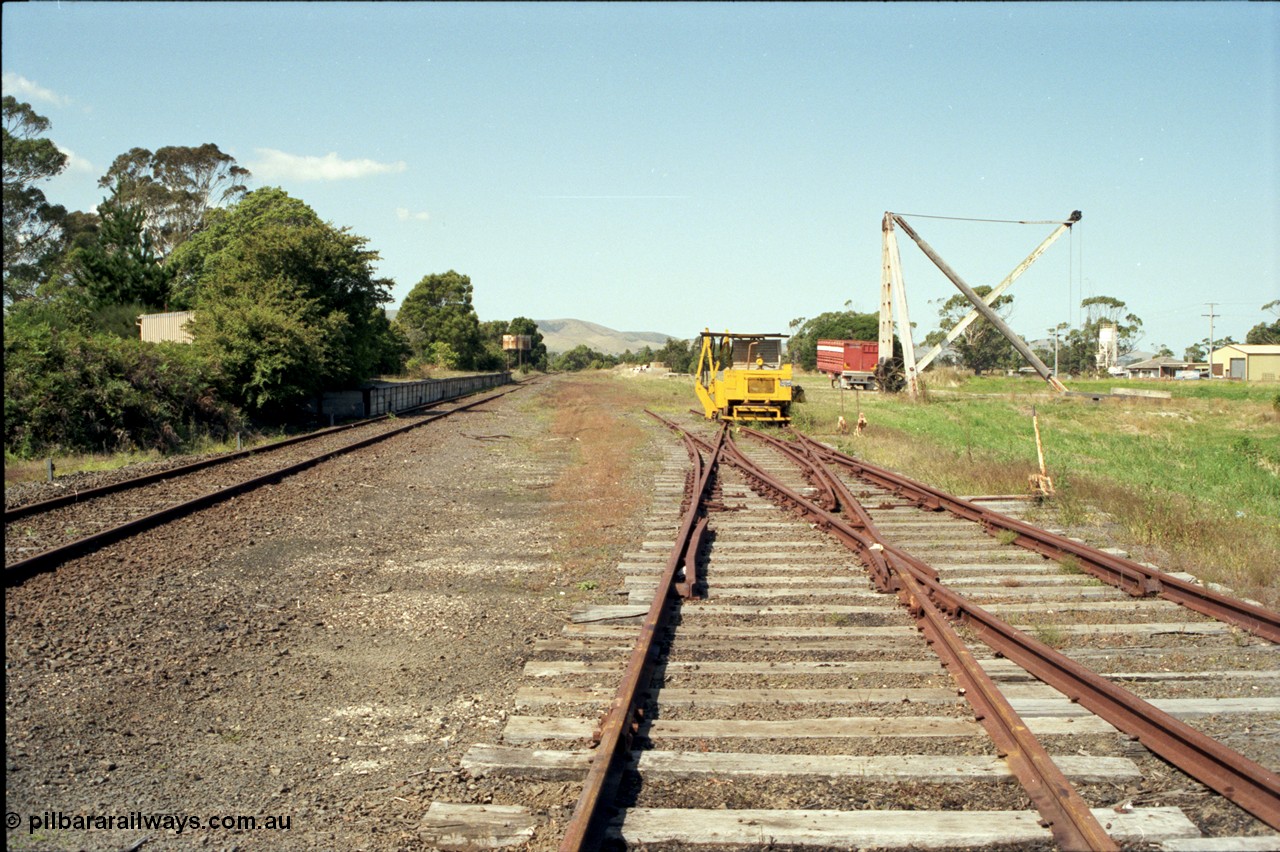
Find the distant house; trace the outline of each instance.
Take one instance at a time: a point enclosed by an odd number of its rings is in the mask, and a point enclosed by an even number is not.
[[[1156,357],[1150,359],[1129,364],[1123,368],[1123,375],[1127,378],[1149,379],[1174,378],[1180,373],[1197,370],[1200,365],[1183,360],[1179,360],[1168,357]]]
[[[1135,350],[1123,355],[1119,356],[1116,363],[1122,367],[1126,367],[1138,362],[1150,360],[1154,359],[1159,356],[1152,352]]]
[[[1214,350],[1210,359],[1213,378],[1226,378],[1248,381],[1275,382],[1280,381],[1280,344],[1229,344]]]
[[[1145,361],[1136,361],[1124,367],[1124,379],[1171,379],[1180,370],[1187,370],[1187,362],[1165,357],[1159,358],[1149,358]]]
[[[193,338],[186,325],[194,315],[194,311],[181,311],[164,313],[139,315],[137,323],[140,327],[141,340],[147,342],[172,341],[186,343],[192,342]]]

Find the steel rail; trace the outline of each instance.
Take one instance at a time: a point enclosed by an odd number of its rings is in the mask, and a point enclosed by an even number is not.
[[[902,570],[907,556],[884,541],[867,512],[844,483],[802,446],[796,447],[767,434],[744,428],[741,433],[765,443],[790,458],[811,482],[818,478],[826,484],[825,493],[833,493],[843,514],[866,535],[857,537],[858,554],[883,553],[891,575],[876,581],[883,591],[896,590],[899,598],[914,619],[929,644],[960,687],[959,692],[973,709],[975,719],[981,724],[1051,832],[1057,845],[1067,852],[1114,852],[1120,847],[1111,839],[1083,799],[947,620],[912,571]],[[752,478],[763,475],[759,468]]]
[[[1014,543],[1058,561],[1074,556],[1080,568],[1096,578],[1136,596],[1155,595],[1215,619],[1241,628],[1273,643],[1280,643],[1280,613],[1212,590],[1173,576],[1160,570],[1055,534],[898,474],[849,456],[797,432],[801,440],[814,448],[819,455],[851,471],[863,479],[890,490],[926,509],[945,510],[958,517],[981,524],[990,536],[1004,530],[1016,534]]]
[[[378,417],[326,428],[280,441],[230,453],[92,488],[74,492],[45,500],[17,506],[4,511],[4,520],[6,524],[22,518],[165,480],[174,478],[225,463],[272,451],[303,442],[381,421],[389,417],[385,414]]]
[[[1236,804],[1270,826],[1280,830],[1280,776],[1150,704],[1133,693],[1095,673],[980,608],[925,573],[916,570],[911,560],[903,560],[900,565],[925,587],[926,593],[953,619],[974,626],[978,637],[993,649],[1126,734],[1139,740],[1152,752]],[[856,528],[778,482],[763,490],[780,495],[841,541],[859,540]],[[724,460],[739,467],[739,457],[728,451]],[[883,553],[872,551],[879,560],[897,549],[886,547]]]
[[[641,700],[646,695],[657,658],[657,636],[665,629],[670,611],[668,600],[675,585],[677,571],[685,559],[700,521],[705,522],[704,503],[719,462],[727,431],[723,426],[715,445],[710,447],[708,460],[704,463],[697,444],[686,435],[685,442],[693,467],[688,504],[678,534],[620,684],[600,726],[595,748],[583,789],[567,826],[559,848],[563,852],[598,849],[602,843],[607,825],[605,807],[612,802],[619,782],[622,763],[630,755],[630,745],[642,716]],[[649,414],[670,427],[675,426],[654,413]]]
[[[224,501],[232,497],[274,482],[343,454],[355,451],[451,415],[499,398],[518,387],[466,403],[450,410],[405,426],[365,438],[287,466],[168,507],[108,529],[75,540],[10,564],[5,569],[5,588],[18,585],[35,576],[52,570],[69,560],[89,553],[122,539]]]
[[[184,475],[222,464],[270,452],[300,443],[387,420],[393,417],[423,411],[460,397],[434,401],[350,423],[323,428],[309,433],[183,465],[79,491],[40,501],[4,509],[3,515],[5,524],[33,515]]]

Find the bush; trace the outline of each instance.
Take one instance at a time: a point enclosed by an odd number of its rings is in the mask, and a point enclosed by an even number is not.
[[[190,346],[176,343],[154,344],[39,325],[5,323],[5,445],[8,452],[27,458],[54,452],[106,452],[155,449],[172,452],[201,434],[224,439],[242,427],[237,410],[215,397],[210,366]]]

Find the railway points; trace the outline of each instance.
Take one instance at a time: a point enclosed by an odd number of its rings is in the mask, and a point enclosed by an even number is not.
[[[106,600],[121,613],[132,584],[145,583],[145,598],[183,609],[185,630],[165,628],[174,649],[204,673],[205,685],[161,662],[128,682],[179,719],[186,713],[231,750],[239,734],[214,721],[234,712],[217,698],[232,678],[256,677],[256,647],[271,651],[270,673],[298,664],[328,675],[312,684],[294,678],[286,692],[262,679],[263,701],[299,701],[295,751],[323,741],[333,764],[275,764],[278,796],[354,784],[364,808],[393,809],[400,829],[373,848],[613,848],[642,846],[1125,849],[1258,849],[1276,841],[1276,780],[1280,682],[1269,611],[1216,596],[1219,617],[1165,592],[1182,580],[1099,549],[1118,586],[1080,564],[1092,549],[1073,545],[1067,569],[1045,549],[1062,536],[1026,522],[1027,499],[962,499],[843,461],[830,447],[791,437],[787,455],[749,430],[682,416],[693,451],[667,426],[649,420],[653,468],[645,513],[623,519],[637,529],[615,558],[616,584],[563,619],[508,641],[512,614],[489,608],[491,596],[523,584],[531,549],[553,553],[556,540],[525,531],[512,540],[506,512],[536,497],[542,510],[574,504],[538,466],[501,473],[491,487],[502,496],[459,537],[446,508],[472,491],[478,461],[508,466],[513,446],[538,447],[548,439],[509,413],[516,397],[487,397],[505,426],[479,434],[442,423],[437,432],[476,454],[451,476],[433,481],[432,507],[399,527],[423,538],[422,563],[385,558],[368,515],[347,533],[354,549],[330,546],[287,608],[271,598],[272,566],[230,559],[239,588],[222,578],[185,603],[166,589],[180,580],[129,568]],[[91,569],[110,570],[118,546],[14,590],[9,645],[16,683],[69,689],[124,639],[96,639],[87,626],[70,641],[53,591],[102,590]],[[421,662],[398,651],[383,675],[409,693],[389,704],[373,680],[332,675],[348,641],[375,620],[366,654],[402,630],[437,650]],[[346,491],[352,507],[379,490],[385,444],[427,474],[441,459],[415,429],[346,457],[345,466],[370,473]],[[1163,727],[1149,731],[1004,643],[1005,629],[1025,635],[1045,660],[1100,675],[1108,701],[1129,696]],[[427,686],[444,670],[464,672],[484,654],[517,647],[502,679],[475,686],[475,695],[432,696]],[[43,738],[32,697],[10,709],[22,747],[10,751],[20,773]],[[314,592],[345,602],[310,628],[324,641],[304,644],[287,610],[308,613]],[[310,843],[346,845],[327,808],[305,813]],[[522,591],[540,614],[572,587],[530,585]],[[243,598],[251,576],[267,609],[243,599],[248,621],[228,623],[228,602]],[[69,717],[84,720],[87,706],[121,724],[91,686]],[[417,563],[447,570],[447,584],[424,595]],[[211,564],[184,568],[193,581],[228,570]],[[152,730],[137,752],[169,748]],[[1219,764],[1213,771],[1185,758],[1193,750]],[[153,554],[164,529],[138,536]],[[568,453],[576,442],[571,431],[553,440]],[[212,640],[232,667],[206,656]],[[307,699],[312,690],[327,696],[323,711]],[[277,581],[291,590],[295,562]],[[34,624],[51,631],[41,652]],[[43,652],[49,674],[33,681]],[[481,542],[490,556],[471,565]]]

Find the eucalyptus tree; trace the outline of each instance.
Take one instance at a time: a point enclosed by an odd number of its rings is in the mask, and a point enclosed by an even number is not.
[[[973,370],[976,375],[1014,363],[1018,357],[1013,345],[987,318],[980,316],[965,327],[952,344],[962,365]],[[973,305],[963,294],[957,293],[944,301],[939,309],[941,331],[949,332],[971,312]],[[1003,317],[1007,317],[1013,296],[1000,295],[989,306]],[[978,297],[986,297],[993,289],[989,286],[984,285],[973,288]]]
[[[182,242],[190,237],[202,227],[210,210],[235,203],[247,193],[246,181],[252,174],[212,142],[195,147],[166,146],[153,151],[138,146],[116,157],[109,169],[99,180],[99,187],[112,187],[123,202],[135,203],[144,211],[147,233],[158,255],[164,259]]]
[[[49,120],[35,112],[29,104],[17,101],[13,96],[5,95],[3,99],[3,297],[5,306],[31,296],[42,279],[42,261],[61,236],[61,224],[67,212],[62,206],[50,204],[38,184],[60,174],[67,166],[68,158],[51,140],[43,136],[50,128]]]

